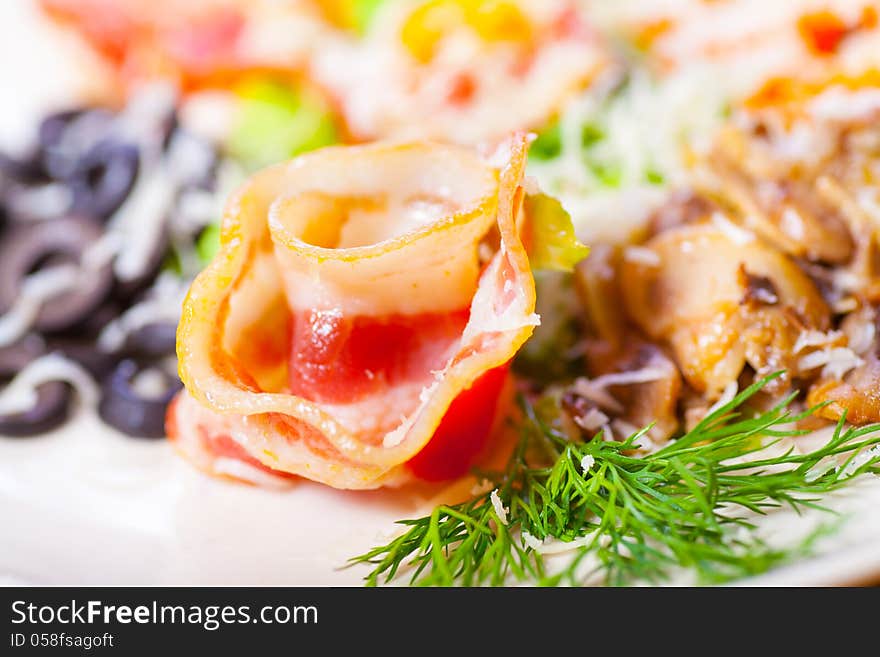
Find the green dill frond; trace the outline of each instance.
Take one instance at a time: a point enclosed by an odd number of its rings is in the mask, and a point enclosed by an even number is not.
[[[743,404],[777,374],[756,383],[702,420],[694,429],[655,452],[641,456],[635,453],[648,427],[619,442],[605,441],[601,433],[586,441],[574,441],[542,420],[525,399],[520,438],[503,472],[483,473],[494,489],[458,505],[440,506],[427,517],[399,522],[407,529],[399,537],[349,561],[374,566],[365,582],[372,586],[403,580],[413,585],[444,586],[504,585],[518,582],[542,585],[579,585],[598,577],[608,585],[663,582],[677,568],[693,569],[701,583],[717,583],[761,573],[808,550],[825,530],[824,526],[790,549],[773,548],[758,537],[752,518],[781,507],[823,509],[821,498],[865,472],[880,474],[880,426],[848,428],[841,419],[827,443],[805,455],[790,449],[778,455],[764,455],[768,447],[805,432],[790,428],[808,413],[791,413],[792,396],[770,410],[750,417],[743,412]],[[551,570],[546,552],[565,549],[565,565]],[[528,457],[540,451],[548,460],[533,464]]]

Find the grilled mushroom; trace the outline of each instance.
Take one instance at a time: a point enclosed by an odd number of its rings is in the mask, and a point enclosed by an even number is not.
[[[814,284],[790,258],[756,239],[737,241],[723,230],[711,225],[691,225],[667,231],[653,238],[642,247],[656,256],[656,261],[627,259],[621,264],[620,286],[626,311],[639,328],[650,338],[668,343],[683,374],[691,386],[711,398],[717,397],[730,381],[736,381],[747,363],[760,375],[785,368],[792,375],[797,373],[797,359],[792,349],[803,330],[827,330],[830,323],[829,310]]]
[[[832,420],[839,420],[845,410],[847,421],[854,424],[880,422],[880,327],[876,310],[868,305],[846,316],[841,325],[841,332],[846,338],[849,353],[843,352],[840,357],[848,357],[848,362],[836,368],[827,368],[810,389],[807,398],[808,405],[828,404],[820,408],[819,415]]]
[[[760,149],[751,148],[738,131],[726,130],[722,134],[707,164],[710,171],[710,188],[706,191],[734,210],[734,215],[746,227],[789,255],[830,263],[844,263],[851,257],[854,245],[845,220],[837,208],[814,190],[812,179],[772,159]]]

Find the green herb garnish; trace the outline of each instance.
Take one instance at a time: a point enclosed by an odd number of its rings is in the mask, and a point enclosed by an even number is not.
[[[643,429],[620,443],[603,440],[601,433],[588,441],[575,441],[537,416],[532,406],[523,402],[522,436],[503,472],[485,475],[494,490],[460,504],[436,508],[430,516],[400,522],[409,529],[401,536],[350,561],[375,566],[365,581],[371,586],[405,577],[414,585],[500,585],[520,581],[545,585],[580,584],[596,575],[610,585],[663,581],[678,567],[693,568],[702,583],[715,583],[761,573],[807,550],[815,534],[793,548],[773,548],[759,538],[746,512],[761,514],[778,507],[826,509],[820,505],[821,497],[862,473],[880,473],[880,451],[861,452],[880,444],[880,426],[846,428],[842,419],[825,446],[803,455],[789,449],[780,455],[765,456],[763,450],[779,441],[806,433],[789,427],[815,409],[794,415],[790,410],[794,395],[769,411],[748,418],[742,405],[778,373],[753,385],[708,416],[691,431],[657,451],[640,457],[633,454],[648,429]],[[536,546],[546,540],[572,544],[563,568],[554,570]],[[829,468],[832,458],[841,462]]]

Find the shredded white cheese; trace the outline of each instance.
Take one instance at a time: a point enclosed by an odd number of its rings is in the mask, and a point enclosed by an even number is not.
[[[805,235],[805,228],[804,221],[797,209],[791,206],[786,206],[781,216],[780,225],[783,231],[792,238],[798,241],[803,240]]]
[[[661,260],[658,254],[654,251],[645,247],[630,246],[625,249],[623,254],[626,261],[644,265],[651,267],[659,267],[661,264]]]
[[[589,432],[595,431],[609,422],[609,417],[599,409],[591,408],[588,412],[582,415],[574,416],[573,421],[580,427]]]
[[[580,377],[574,382],[572,389],[575,393],[607,409],[618,412],[622,410],[620,403],[607,392],[606,388],[610,386],[639,384],[659,380],[665,377],[667,373],[664,369],[653,367],[647,367],[642,369],[626,372],[619,372],[602,375],[592,380],[585,377]]]
[[[592,468],[595,463],[595,458],[591,455],[585,455],[581,460],[580,464],[582,469],[585,474],[589,472]]]
[[[738,382],[734,380],[728,383],[718,400],[708,409],[706,416],[710,415],[733,400],[738,392]]]
[[[861,467],[875,459],[880,459],[880,445],[876,445],[861,452],[853,458],[846,466],[843,471],[844,476],[851,476]]]
[[[876,330],[875,323],[867,318],[862,321],[856,316],[851,316],[853,321],[850,323],[845,323],[845,330],[848,340],[848,344],[850,349],[860,356],[865,354],[873,347],[876,336]]]
[[[0,318],[0,347],[12,344],[28,331],[36,319],[44,303],[60,294],[70,291],[78,285],[80,270],[72,265],[60,265],[39,270],[25,278],[13,305]]]
[[[755,239],[755,235],[750,231],[743,228],[730,221],[723,213],[715,211],[712,215],[712,221],[715,226],[725,234],[725,236],[737,245],[744,245],[750,243]]]
[[[828,345],[837,341],[842,337],[842,333],[834,330],[827,332],[823,332],[816,330],[802,330],[798,337],[793,348],[793,353],[796,354],[809,347],[824,346]]]
[[[524,544],[533,550],[537,551],[543,546],[543,542],[532,535],[528,531],[523,530],[521,534]]]
[[[79,364],[56,353],[52,353],[40,357],[32,361],[23,369],[16,376],[0,393],[0,414],[8,414],[26,412],[36,405],[38,398],[37,388],[46,383],[57,381],[67,382],[74,386],[83,402],[87,407],[92,407],[97,403],[99,394],[93,379]]]
[[[848,372],[865,362],[847,347],[827,347],[802,357],[798,362],[798,367],[804,371],[822,367],[822,376],[828,378],[834,378],[839,380]]]
[[[490,500],[499,521],[504,525],[508,525],[508,516],[507,518],[508,509],[504,507],[499,497],[497,488],[490,493]]]

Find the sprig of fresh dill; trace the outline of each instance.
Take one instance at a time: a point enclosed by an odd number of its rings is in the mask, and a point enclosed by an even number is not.
[[[654,453],[639,456],[635,451],[649,426],[621,442],[605,441],[601,433],[586,441],[574,440],[544,421],[524,399],[520,438],[503,472],[485,474],[493,490],[456,505],[437,507],[429,516],[399,522],[409,529],[397,538],[349,561],[374,565],[365,582],[370,586],[408,578],[411,585],[502,585],[517,582],[578,585],[599,577],[610,585],[663,581],[678,567],[692,568],[701,583],[716,583],[764,572],[808,549],[817,532],[794,548],[773,548],[759,538],[747,512],[760,515],[776,507],[827,509],[820,504],[821,497],[864,472],[880,473],[880,448],[864,452],[880,444],[880,425],[848,429],[842,419],[825,445],[803,455],[791,448],[775,456],[763,451],[785,439],[807,433],[790,427],[816,409],[797,414],[790,412],[794,394],[769,411],[749,417],[742,405],[780,372],[756,383],[706,417],[690,431]],[[550,549],[567,548],[563,566],[554,568],[546,554]]]

